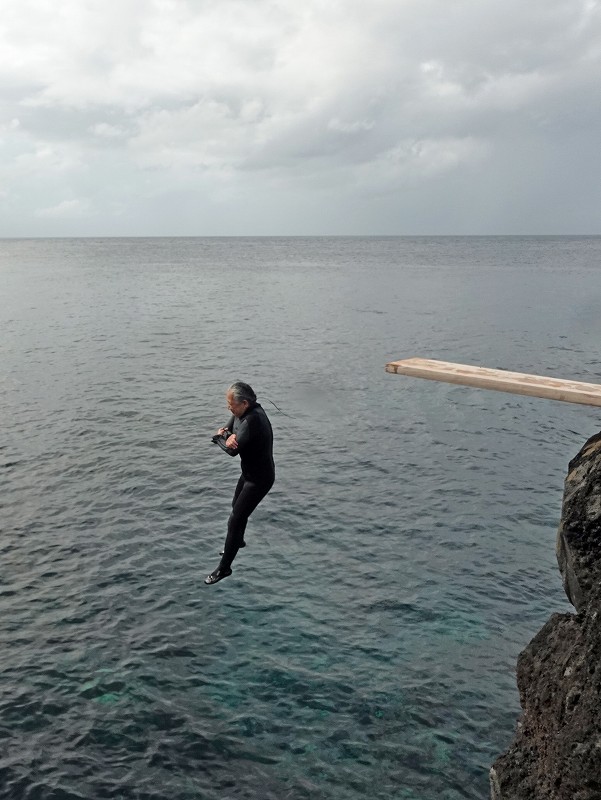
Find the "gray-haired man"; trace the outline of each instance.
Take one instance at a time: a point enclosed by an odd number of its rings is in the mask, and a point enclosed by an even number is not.
[[[253,511],[273,486],[275,475],[275,467],[273,457],[273,435],[271,425],[263,408],[257,403],[255,393],[248,384],[238,381],[231,385],[226,394],[228,408],[232,415],[227,425],[217,431],[219,435],[226,436],[226,452],[233,456],[240,455],[242,472],[235,490],[224,549],[220,564],[205,580],[205,584],[213,584],[232,574],[231,565],[239,549],[245,546],[244,535],[248,519]]]

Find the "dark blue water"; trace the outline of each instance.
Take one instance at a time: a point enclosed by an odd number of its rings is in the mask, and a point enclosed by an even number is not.
[[[0,588],[0,797],[18,800],[257,798],[264,800],[455,800],[488,796],[488,766],[510,741],[520,709],[514,676],[517,655],[553,611],[567,610],[553,551],[567,462],[601,425],[601,410],[385,374],[386,361],[421,356],[595,382],[601,379],[601,238],[368,238],[41,240],[0,242],[1,583]],[[202,579],[217,563],[239,465],[210,443],[212,432],[227,419],[224,391],[237,378],[250,381],[271,416],[276,436],[277,485],[253,516],[232,577],[211,588]]]

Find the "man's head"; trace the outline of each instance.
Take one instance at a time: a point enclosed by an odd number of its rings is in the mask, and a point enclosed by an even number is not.
[[[228,408],[233,415],[239,418],[246,412],[246,410],[256,402],[256,396],[251,386],[241,381],[237,381],[230,386],[226,393],[226,397]]]

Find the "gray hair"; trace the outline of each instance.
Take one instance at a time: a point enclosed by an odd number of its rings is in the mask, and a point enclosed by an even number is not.
[[[240,381],[236,381],[228,388],[228,393],[231,393],[236,402],[241,402],[246,401],[251,405],[256,402],[256,395],[252,388],[249,384]]]

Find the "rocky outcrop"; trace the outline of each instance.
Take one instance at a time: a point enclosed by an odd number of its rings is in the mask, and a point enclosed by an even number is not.
[[[517,677],[522,713],[515,738],[508,751],[497,760],[491,770],[491,800],[601,800],[601,433],[590,439],[570,463],[565,485],[562,513],[557,539],[557,556],[566,593],[577,614],[555,614],[519,656]]]
[[[558,560],[564,585],[568,598],[578,612],[584,612],[590,604],[592,591],[599,586],[601,579],[601,433],[588,440],[578,455],[570,463],[565,485],[561,520],[558,532],[557,545]]]

